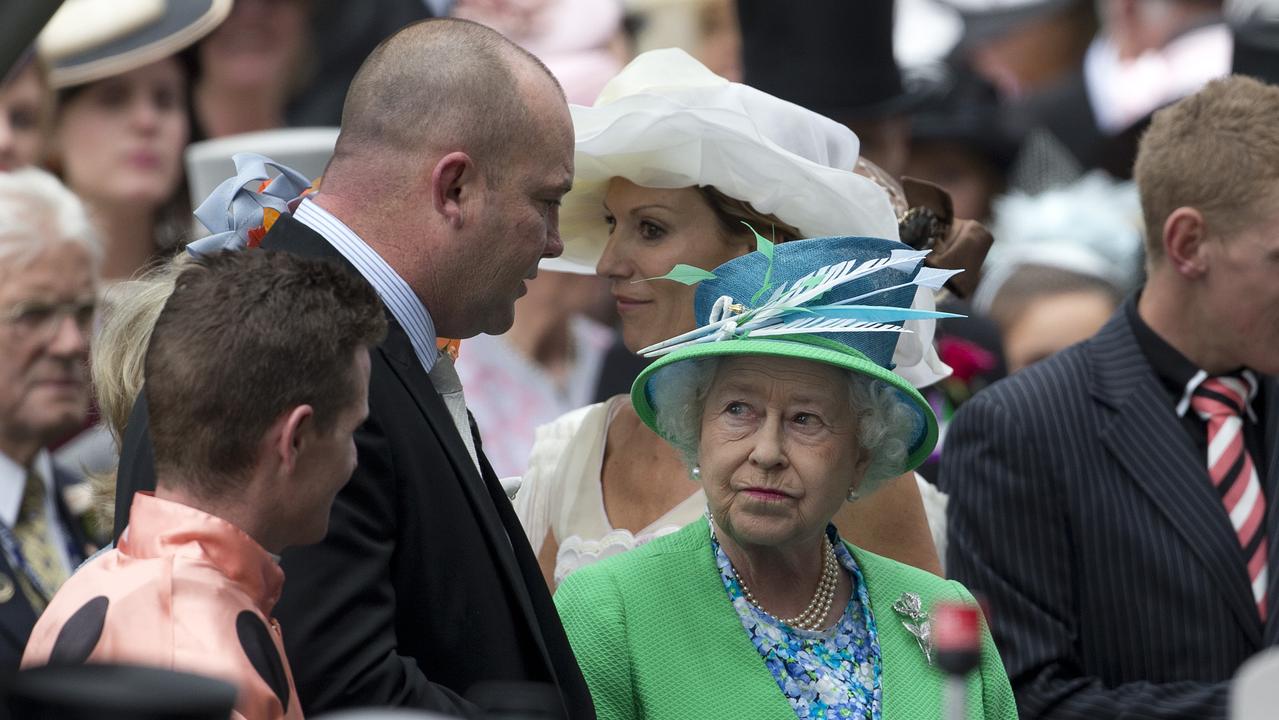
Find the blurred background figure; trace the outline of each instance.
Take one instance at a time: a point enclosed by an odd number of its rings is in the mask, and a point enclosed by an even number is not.
[[[1268,83],[1279,82],[1279,0],[1226,0],[1225,14],[1234,39],[1233,48],[1232,72],[1251,76]]]
[[[190,66],[174,54],[214,29],[230,12],[231,0],[155,3],[108,0],[68,0],[41,34],[39,51],[51,67],[51,84],[59,92],[48,163],[86,204],[104,243],[103,278],[110,281],[128,278],[152,262],[175,251],[187,233],[190,215],[181,166],[182,153],[192,132],[188,104]]]
[[[1019,100],[1053,89],[1079,73],[1085,53],[1097,29],[1094,0],[939,0],[960,13],[964,28],[956,53],[958,61],[969,66],[998,89],[1001,97],[1010,100]]]
[[[625,29],[627,44],[626,61],[647,50],[675,47],[683,49],[716,74],[733,81],[742,81],[741,35],[738,21],[737,0],[622,0],[626,13]]]
[[[313,39],[309,46],[307,72],[287,108],[286,117],[290,126],[338,126],[347,89],[363,61],[381,41],[407,24],[431,17],[447,16],[454,0],[378,0],[374,2],[353,2],[349,0],[304,0],[311,6],[309,32]]]
[[[310,53],[310,1],[306,0],[235,0],[229,15],[223,23],[195,46],[194,52],[199,70],[193,88],[192,104],[195,114],[195,140],[277,128],[286,126],[286,107],[300,87],[307,72],[306,61]]]
[[[1197,90],[1207,81],[1229,73],[1232,44],[1230,33],[1222,19],[1222,0],[1013,0],[938,0],[960,12],[965,30],[951,61],[970,66],[998,88],[1008,118],[1032,135],[1039,130],[1061,145],[1080,170],[1102,169],[1117,177],[1130,179],[1137,141],[1153,111]]]
[[[996,200],[993,230],[996,240],[983,270],[984,277],[975,297],[975,310],[994,319],[999,327],[1009,372],[1015,372],[1094,334],[1114,312],[1123,298],[1141,282],[1143,224],[1135,186],[1131,182],[1119,183],[1096,172],[1070,186],[1033,196],[1018,193]]]
[[[587,105],[592,104],[603,87],[624,65],[623,8],[620,0],[457,0],[452,11],[453,17],[475,21],[493,28],[543,61],[563,86],[569,103]]]
[[[906,87],[893,54],[893,0],[865,0],[853,3],[836,0],[812,0],[802,3],[777,3],[770,0],[737,0],[742,34],[744,83],[843,123],[855,132],[860,143],[860,154],[897,179],[906,171],[910,136],[908,113],[924,99],[918,89]]]
[[[82,204],[52,176],[35,168],[0,174],[0,502],[0,674],[16,670],[29,633],[54,592],[89,552],[85,536],[62,495],[80,479],[54,463],[47,446],[83,424],[88,410],[90,391],[86,362],[95,306],[100,247]]]
[[[994,87],[976,74],[962,68],[938,64],[929,68],[930,73],[925,81],[930,89],[925,100],[910,115],[910,146],[904,175],[929,180],[945,189],[951,196],[956,217],[989,221],[993,199],[1004,192],[1019,148],[1019,139],[1015,130],[1009,127],[1002,114]]]
[[[15,65],[6,72],[0,68],[0,173],[40,163],[43,155],[53,99],[43,67],[36,61],[34,53],[28,52],[23,55]]]
[[[1099,129],[1108,134],[1117,134],[1148,118],[1151,112],[1195,92],[1208,81],[1229,74],[1232,54],[1232,37],[1223,20],[1221,0],[1105,0],[1099,4],[1102,14],[1102,29],[1089,48],[1085,61],[1085,77],[1089,98]]]
[[[528,293],[516,302],[515,321],[510,331],[500,336],[479,335],[463,343],[456,367],[466,392],[467,403],[480,429],[486,455],[500,478],[525,474],[537,428],[568,412],[592,403],[605,355],[615,340],[615,331],[590,317],[608,303],[607,286],[596,276],[540,270],[538,277],[527,283]]]

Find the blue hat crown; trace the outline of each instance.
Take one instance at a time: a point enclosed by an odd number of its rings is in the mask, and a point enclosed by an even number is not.
[[[808,239],[775,245],[757,234],[758,250],[726,262],[711,272],[680,265],[661,278],[687,283],[700,282],[694,301],[699,328],[639,351],[652,358],[692,345],[737,339],[768,337],[803,342],[803,336],[819,335],[860,354],[885,369],[893,369],[892,357],[906,320],[950,317],[954,314],[910,308],[919,287],[938,289],[956,272],[925,267],[921,264],[928,251],[917,251],[898,241],[852,236]]]

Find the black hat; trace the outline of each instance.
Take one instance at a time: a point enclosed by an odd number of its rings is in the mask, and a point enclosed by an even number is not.
[[[27,64],[33,55],[32,45],[37,35],[58,8],[61,0],[49,0],[41,2],[0,3],[0,84],[7,82],[17,75]]]
[[[927,89],[926,98],[910,116],[912,141],[957,142],[981,154],[1002,174],[1009,171],[1017,155],[1022,131],[1009,122],[1000,104],[996,88],[966,67],[940,63],[917,75]]]
[[[6,706],[13,720],[202,720],[227,720],[236,701],[236,688],[228,683],[203,676],[154,668],[118,665],[86,664],[37,667],[19,672],[7,683]]]
[[[893,55],[893,0],[798,0],[792,3],[775,0],[737,0],[741,28],[745,84],[840,121],[875,119],[907,112],[921,100],[921,95],[903,86],[902,74]]]

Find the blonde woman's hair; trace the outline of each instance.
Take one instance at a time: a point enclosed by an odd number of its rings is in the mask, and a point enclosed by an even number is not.
[[[135,279],[114,284],[105,294],[99,328],[91,346],[91,373],[96,400],[104,423],[119,448],[133,406],[142,387],[145,356],[156,320],[173,290],[177,276],[187,267],[191,258],[184,252]],[[112,472],[91,477],[93,498],[92,523],[109,531],[113,521],[116,473]]]

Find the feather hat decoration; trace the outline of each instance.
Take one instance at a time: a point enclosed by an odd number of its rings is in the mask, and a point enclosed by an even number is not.
[[[765,355],[800,358],[833,365],[874,378],[896,388],[899,398],[917,419],[908,463],[912,469],[927,456],[937,439],[936,419],[918,391],[893,370],[893,353],[907,321],[959,316],[910,306],[920,288],[935,290],[958,271],[925,267],[921,264],[928,251],[917,251],[897,241],[859,237],[819,238],[776,245],[756,234],[758,250],[730,261],[710,272],[682,264],[658,279],[699,285],[695,297],[695,314],[701,324],[696,329],[642,349],[640,355],[659,359],[640,374],[632,389],[632,401],[643,422],[659,432],[651,388],[679,363],[696,358],[732,355]]]

